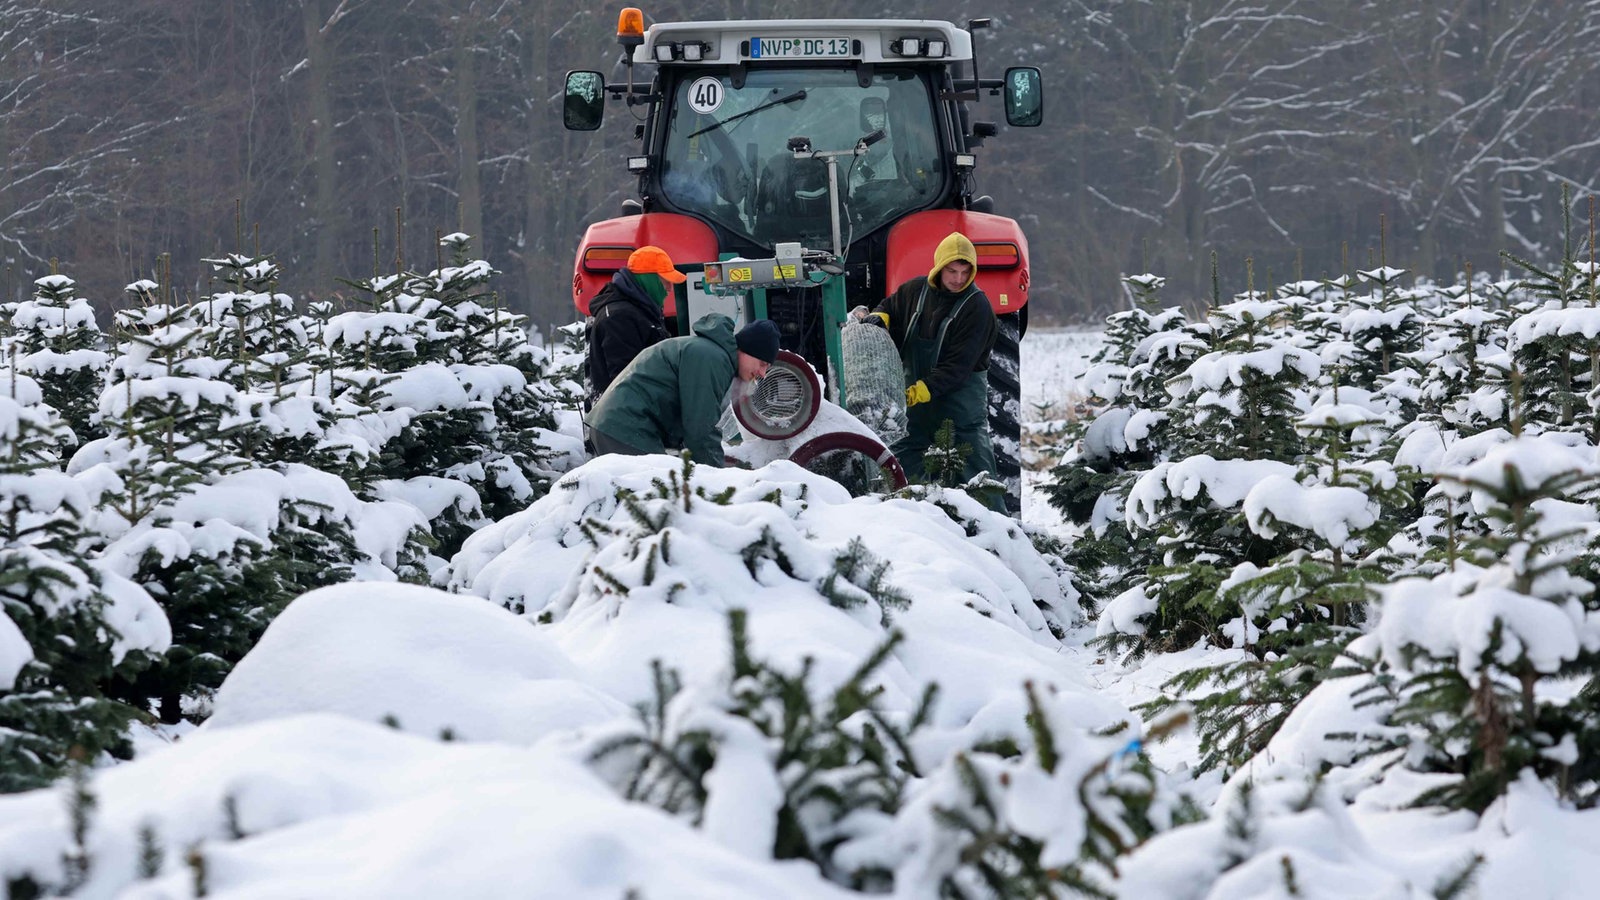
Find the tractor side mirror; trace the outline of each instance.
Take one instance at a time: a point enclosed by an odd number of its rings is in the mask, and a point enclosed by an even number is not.
[[[599,129],[603,118],[605,85],[603,76],[599,71],[575,70],[567,73],[563,103],[563,125],[568,130],[591,131]]]
[[[1043,111],[1042,82],[1040,71],[1037,67],[1011,67],[1006,70],[1004,81],[1004,101],[1006,120],[1009,125],[1017,127],[1033,127],[1041,124]]]

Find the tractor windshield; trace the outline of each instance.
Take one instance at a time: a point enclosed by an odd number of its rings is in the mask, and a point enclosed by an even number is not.
[[[661,192],[668,205],[703,217],[765,246],[784,241],[799,241],[812,249],[831,246],[831,222],[824,159],[795,159],[787,148],[791,138],[804,137],[815,151],[849,150],[867,134],[880,130],[885,134],[860,157],[838,157],[842,238],[851,240],[936,201],[944,187],[931,101],[926,81],[910,70],[876,69],[868,86],[862,86],[855,71],[810,68],[750,70],[742,86],[734,87],[726,73],[685,77],[678,83],[669,115],[661,168]]]

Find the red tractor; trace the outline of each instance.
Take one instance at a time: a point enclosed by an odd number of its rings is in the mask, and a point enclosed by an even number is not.
[[[608,84],[597,70],[567,74],[562,120],[569,130],[598,130],[607,100],[627,106],[641,147],[625,162],[638,181],[638,196],[624,201],[621,216],[590,224],[577,251],[572,285],[576,309],[587,316],[589,302],[640,245],[661,246],[691,277],[665,310],[681,327],[705,311],[722,310],[735,318],[768,317],[779,323],[783,346],[824,372],[836,399],[842,366],[839,333],[849,307],[874,305],[906,279],[927,274],[937,242],[954,230],[967,235],[978,250],[978,284],[991,300],[1001,326],[989,373],[991,429],[1010,509],[1019,510],[1019,341],[1025,331],[1030,276],[1028,243],[1016,220],[992,213],[992,198],[975,195],[976,149],[999,128],[971,117],[987,94],[1012,126],[1036,126],[1042,119],[1042,84],[1037,67],[1011,67],[998,78],[980,78],[971,34],[991,21],[972,19],[963,27],[934,20],[777,20],[658,23],[646,29],[639,9],[629,8],[618,19],[626,80]],[[636,77],[636,68],[653,64],[653,78]]]

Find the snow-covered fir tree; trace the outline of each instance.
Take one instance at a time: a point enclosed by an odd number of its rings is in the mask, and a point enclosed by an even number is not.
[[[1498,301],[1486,278],[1440,289],[1441,308],[1424,326],[1421,349],[1409,356],[1413,370],[1424,373],[1417,386],[1418,419],[1465,436],[1496,427],[1506,427],[1509,423],[1512,362],[1507,351],[1506,328],[1513,313]]]
[[[339,313],[327,322],[323,337],[336,362],[335,387],[339,399],[373,410],[382,433],[370,473],[376,495],[407,499],[429,514],[440,556],[449,556],[471,532],[489,520],[522,508],[546,491],[551,477],[547,437],[556,427],[547,397],[537,382],[549,357],[529,345],[524,318],[505,310],[487,286],[494,272],[487,262],[470,257],[467,235],[453,234],[441,238],[441,247],[452,253],[452,263],[422,275],[406,273],[378,276],[353,284],[367,296],[370,309]]]
[[[49,406],[36,403],[43,388],[11,371],[12,393],[35,403],[0,395],[0,620],[0,792],[39,787],[62,775],[74,759],[89,762],[105,753],[128,756],[127,726],[144,711],[106,696],[112,679],[133,677],[169,646],[171,633],[163,614],[140,587],[104,570],[90,558],[90,542],[81,525],[92,511],[84,488],[59,470],[61,446],[70,444],[70,431]]]
[[[1348,305],[1337,317],[1343,336],[1359,353],[1352,356],[1348,380],[1352,385],[1369,389],[1378,389],[1387,377],[1403,366],[1406,356],[1420,349],[1424,318],[1419,309],[1419,302],[1429,296],[1427,291],[1402,287],[1401,283],[1406,271],[1381,264],[1376,268],[1356,272],[1360,281],[1374,285],[1377,289],[1352,296]]]
[[[313,338],[320,333],[319,309],[299,314],[291,297],[276,290],[280,269],[270,258],[231,254],[206,261],[226,287],[179,311],[184,321],[205,333],[204,342],[213,358],[227,362],[221,376],[236,389],[250,425],[238,432],[233,449],[239,457],[267,467],[299,462],[355,480],[371,454],[362,442],[335,438],[337,423],[358,413],[329,397],[327,350]]]
[[[1438,491],[1451,493],[1484,528],[1460,544],[1448,569],[1432,577],[1401,580],[1383,588],[1376,634],[1394,698],[1388,721],[1399,730],[1386,742],[1404,749],[1404,767],[1441,776],[1417,799],[1481,811],[1526,772],[1543,781],[1566,800],[1588,806],[1600,799],[1600,770],[1595,767],[1600,722],[1592,704],[1572,695],[1576,686],[1590,684],[1600,665],[1600,606],[1594,599],[1594,548],[1600,545],[1600,514],[1594,509],[1600,474],[1593,461],[1593,445],[1576,446],[1557,432],[1543,437],[1506,438],[1475,460],[1445,474]]]
[[[10,337],[4,345],[15,369],[33,376],[44,392],[44,402],[56,410],[72,433],[70,439],[79,445],[102,435],[94,416],[110,359],[90,301],[77,295],[77,284],[66,275],[53,274],[35,280],[32,299],[2,305]]]
[[[1164,280],[1151,274],[1126,278],[1135,306],[1106,318],[1106,342],[1095,355],[1083,383],[1092,397],[1095,414],[1081,420],[1062,435],[1067,447],[1043,492],[1050,502],[1086,528],[1086,540],[1076,541],[1067,554],[1093,604],[1101,607],[1125,571],[1142,569],[1159,561],[1148,545],[1136,545],[1123,523],[1127,494],[1136,478],[1158,460],[1166,459],[1173,440],[1165,384],[1208,349],[1207,337],[1191,330],[1181,309],[1157,309]]]
[[[1402,515],[1412,507],[1411,473],[1383,459],[1380,451],[1399,420],[1383,397],[1357,388],[1333,388],[1297,424],[1308,448],[1295,472],[1267,476],[1250,488],[1241,505],[1250,531],[1267,538],[1289,537],[1291,549],[1262,566],[1246,561],[1235,566],[1207,599],[1218,617],[1238,615],[1222,623],[1221,634],[1245,655],[1239,660],[1185,670],[1164,684],[1166,695],[1149,706],[1160,711],[1192,699],[1204,748],[1200,767],[1230,770],[1260,753],[1302,698],[1322,680],[1353,673],[1349,665],[1339,663],[1343,648],[1360,633],[1375,585],[1388,579],[1398,564],[1386,547]]]
[[[253,391],[267,374],[255,353],[290,353],[299,330],[280,298],[230,294],[189,305],[166,303],[144,282],[129,287],[143,302],[119,313],[119,354],[111,366],[112,381],[101,396],[99,419],[108,436],[77,451],[68,469],[91,494],[100,555],[110,569],[144,587],[163,607],[173,628],[173,645],[157,664],[118,688],[118,695],[136,704],[156,697],[163,720],[177,722],[187,700],[204,700],[286,604],[304,591],[351,578],[358,569],[368,574],[421,569],[419,557],[426,524],[413,506],[388,502],[389,522],[380,534],[361,524],[367,507],[340,477],[289,459],[258,459],[271,448],[300,448],[309,461],[344,460],[347,447],[325,435],[327,402],[295,403],[316,391],[312,380]],[[261,261],[242,263],[263,280],[273,274]]]
[[[1218,588],[1234,567],[1245,562],[1260,567],[1289,548],[1286,539],[1249,528],[1239,506],[1254,485],[1265,479],[1293,474],[1290,462],[1303,448],[1295,423],[1310,401],[1309,388],[1321,372],[1317,357],[1279,336],[1283,302],[1251,294],[1213,311],[1194,331],[1208,338],[1210,347],[1165,382],[1167,401],[1159,412],[1168,439],[1167,456],[1144,468],[1129,471],[1123,516],[1132,539],[1131,578],[1124,580],[1125,589],[1110,601],[1101,620],[1100,632],[1117,649],[1137,654],[1153,649],[1185,646],[1205,637],[1221,641],[1223,625],[1238,617],[1238,609],[1216,599]]]

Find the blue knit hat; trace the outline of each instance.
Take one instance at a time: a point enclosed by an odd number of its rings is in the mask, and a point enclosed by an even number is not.
[[[739,331],[736,337],[737,346],[740,351],[769,364],[775,360],[779,351],[779,329],[771,319],[760,319],[754,321]]]

